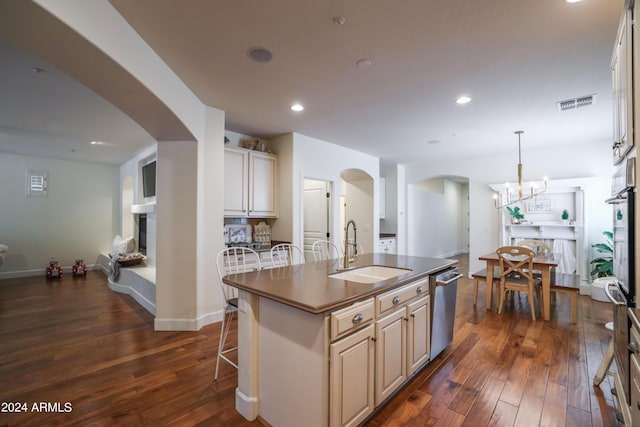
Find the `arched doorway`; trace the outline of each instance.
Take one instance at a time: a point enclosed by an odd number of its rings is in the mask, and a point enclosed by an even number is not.
[[[374,217],[374,180],[370,175],[359,169],[348,169],[341,172],[340,207],[339,222],[342,233],[340,239],[343,243],[345,226],[349,220],[354,220],[357,226],[357,239],[361,245],[365,253],[369,253],[374,252],[374,229],[373,225]]]

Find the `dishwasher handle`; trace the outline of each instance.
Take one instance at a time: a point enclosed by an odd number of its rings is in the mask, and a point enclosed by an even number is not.
[[[455,282],[464,277],[464,275],[462,274],[458,274],[454,276],[454,277],[444,281],[440,280],[436,280],[436,286],[446,286],[454,282]]]

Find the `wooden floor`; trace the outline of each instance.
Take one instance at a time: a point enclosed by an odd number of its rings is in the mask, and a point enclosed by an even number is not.
[[[48,282],[40,277],[0,281],[0,400],[3,410],[11,409],[6,403],[26,403],[26,413],[0,412],[0,426],[138,426],[253,426],[261,423],[245,421],[234,409],[237,372],[227,364],[221,364],[221,378],[214,384],[215,351],[221,324],[207,326],[196,332],[153,332],[153,317],[127,296],[111,292],[102,273],[90,272],[87,278],[73,278],[68,275],[57,281]],[[611,394],[612,381],[608,378],[598,387],[592,386],[592,379],[609,340],[609,334],[603,327],[612,317],[611,305],[580,296],[578,325],[572,325],[569,298],[560,294],[552,306],[552,322],[532,322],[525,297],[513,301],[502,315],[472,306],[472,283],[464,278],[459,285],[454,342],[368,422],[368,426],[424,426],[428,425],[511,426],[562,425],[573,426],[616,426],[613,398]],[[36,412],[32,406],[41,402],[49,403],[49,412]],[[467,269],[468,258],[460,257],[462,269]],[[484,300],[484,289],[481,285],[479,302]]]

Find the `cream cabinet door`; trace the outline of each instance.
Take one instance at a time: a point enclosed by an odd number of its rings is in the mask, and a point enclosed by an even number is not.
[[[258,217],[277,217],[277,180],[278,174],[277,161],[277,157],[269,154],[251,152],[249,156],[249,216]]]
[[[225,148],[224,155],[224,216],[248,216],[248,151],[244,150],[229,148]]]
[[[375,354],[376,360],[376,405],[378,405],[392,393],[398,386],[402,384],[407,377],[406,372],[406,329],[407,325],[406,308],[404,305],[402,308],[382,318],[376,322],[376,350]]]
[[[408,320],[407,333],[407,377],[411,375],[429,359],[430,351],[430,296],[427,296],[412,303],[407,306],[407,316]]]
[[[330,345],[330,426],[356,426],[364,420],[374,410],[374,347],[373,338],[374,328],[373,324]]]
[[[613,156],[614,164],[619,164],[633,146],[632,125],[633,120],[632,67],[632,42],[633,32],[632,17],[633,13],[631,9],[627,9],[621,19],[614,49],[611,66],[612,70],[614,121],[614,135]]]

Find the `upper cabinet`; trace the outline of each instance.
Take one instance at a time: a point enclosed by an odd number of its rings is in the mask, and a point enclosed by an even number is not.
[[[633,69],[632,64],[634,59],[632,50],[634,34],[633,19],[635,6],[633,1],[627,1],[625,9],[620,21],[611,63],[613,91],[613,103],[614,107],[613,116],[613,164],[619,164],[625,156],[632,148],[634,144],[633,135]]]
[[[229,217],[277,217],[277,189],[278,161],[277,156],[265,153],[236,148],[225,147],[224,178],[225,189],[224,204],[224,216]]]

